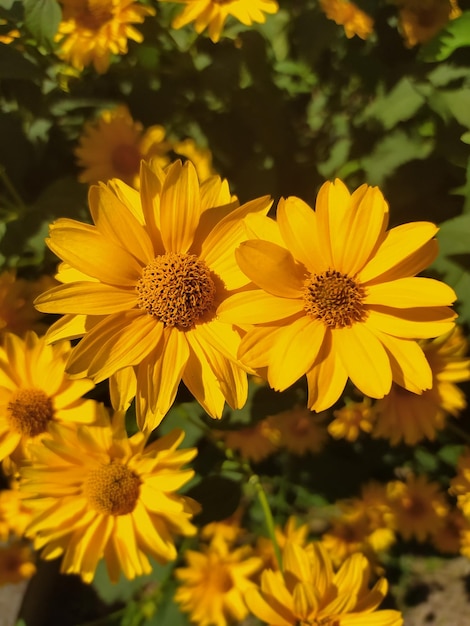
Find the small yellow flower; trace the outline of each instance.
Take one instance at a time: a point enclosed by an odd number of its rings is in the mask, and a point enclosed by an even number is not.
[[[21,468],[20,489],[32,511],[32,520],[25,533],[34,540],[34,546],[46,560],[63,555],[61,569],[62,573],[79,574],[85,582],[91,583],[99,560],[104,559],[111,580],[117,582],[121,572],[129,579],[151,572],[149,555],[162,564],[177,557],[172,535],[194,535],[196,531],[190,520],[199,507],[189,498],[179,495],[175,492],[191,479],[195,472],[181,468],[196,456],[196,449],[176,450],[184,436],[182,431],[176,430],[146,446],[146,437],[141,431],[128,439],[118,414],[111,423],[104,414],[99,425],[72,427],[56,424],[51,427],[51,436],[40,445],[30,445],[32,461]]]
[[[31,510],[24,502],[19,493],[17,482],[13,481],[11,489],[5,489],[0,492],[0,542],[6,542],[12,535],[20,539],[24,534],[25,530],[31,519]]]
[[[122,105],[112,109],[102,111],[97,121],[86,123],[78,145],[75,150],[75,154],[78,159],[78,164],[83,170],[78,177],[81,182],[90,183],[105,182],[112,178],[118,178],[137,189],[140,184],[139,172],[141,159],[149,160],[153,157],[161,168],[168,163],[169,159],[167,155],[170,145],[165,139],[165,132],[162,126],[152,126],[145,131],[141,123],[135,122],[126,106]]]
[[[189,613],[191,621],[201,626],[227,626],[233,622],[240,622],[245,619],[248,613],[243,597],[244,592],[255,585],[251,579],[261,567],[262,563],[260,558],[253,556],[252,549],[247,545],[232,550],[224,541],[212,542],[209,546],[202,546],[200,551],[189,550],[185,552],[186,567],[176,569],[175,574],[180,583],[175,595],[175,599],[183,611]]]
[[[200,33],[207,28],[209,36],[214,43],[218,42],[222,33],[225,22],[228,16],[232,16],[244,24],[249,26],[255,22],[263,24],[266,20],[265,13],[273,14],[278,11],[278,3],[274,0],[160,0],[184,3],[187,7],[173,20],[172,27],[178,29],[194,21],[196,33]]]
[[[38,338],[34,332],[27,332],[24,340],[10,333],[5,334],[0,352],[0,461],[8,458],[15,463],[19,462],[27,453],[26,445],[33,439],[40,438],[47,432],[52,422],[67,422],[92,423],[96,418],[98,404],[92,400],[83,399],[83,395],[94,387],[93,383],[86,379],[78,381],[71,380],[65,373],[65,365],[72,349],[69,341],[62,341],[53,346],[47,345],[44,337]]]
[[[358,7],[355,3],[348,0],[320,0],[320,4],[327,17],[332,20],[337,24],[343,26],[346,35],[349,39],[356,35],[365,40],[373,32],[374,24],[374,20],[367,14]]]
[[[155,14],[154,9],[131,0],[62,0],[63,8],[63,18],[60,24],[56,38],[59,43],[58,56],[80,71],[86,66],[92,64],[98,73],[103,74],[109,69],[111,54],[122,55],[128,53],[127,40],[131,39],[139,43],[143,41],[142,35],[132,24],[142,23],[146,16]]]
[[[310,453],[319,453],[323,448],[327,440],[327,434],[322,422],[322,416],[314,416],[307,408],[301,407],[295,407],[292,409],[284,411],[268,418],[270,424],[272,428],[278,431],[278,444],[286,449],[293,454],[300,456]]]
[[[414,538],[418,541],[423,542],[443,527],[449,508],[445,496],[441,491],[439,485],[434,482],[429,482],[425,475],[416,477],[409,473],[405,481],[392,481],[387,486],[387,492],[388,500],[392,514],[393,525],[397,532],[406,540]]]
[[[457,504],[460,510],[462,511],[466,518],[470,520],[470,448],[467,448],[464,453],[460,457],[457,466],[457,476],[451,480],[451,486],[449,490],[450,494],[457,497]]]
[[[222,439],[227,447],[240,453],[242,457],[256,463],[262,461],[278,449],[279,443],[279,431],[274,427],[270,421],[265,419],[258,422],[253,426],[234,430],[214,430],[214,435],[218,438]]]
[[[360,402],[347,402],[345,406],[340,409],[333,412],[334,419],[328,426],[328,431],[333,438],[337,439],[345,439],[351,442],[356,441],[361,432],[370,433],[373,428],[373,414],[371,406],[371,400],[367,398]]]
[[[29,546],[25,545],[20,542],[15,542],[10,545],[4,546],[0,546],[0,586],[8,584],[14,584],[30,578],[36,573],[36,567],[34,563],[34,555]]]
[[[389,439],[392,446],[403,441],[410,446],[425,438],[434,440],[437,432],[445,427],[447,415],[457,416],[467,405],[465,394],[455,383],[470,380],[470,359],[466,356],[468,343],[459,327],[455,327],[452,331],[435,339],[421,342],[421,346],[432,370],[433,382],[432,388],[419,394],[414,394],[399,386],[394,384],[390,393],[385,398],[378,400],[373,408],[374,419],[373,436]]]
[[[370,576],[370,569],[366,558],[362,555],[356,554],[347,559],[336,574],[330,559],[325,549],[318,543],[309,544],[306,549],[294,543],[288,543],[283,552],[283,572],[266,569],[261,575],[261,589],[249,589],[244,596],[251,612],[262,621],[271,626],[300,626],[330,624],[362,626],[400,626],[403,622],[401,615],[398,611],[389,610],[375,611],[386,595],[388,586],[385,579],[380,579],[370,591],[367,586]]]
[[[407,47],[412,47],[418,44],[425,43],[430,40],[442,30],[450,20],[455,19],[461,15],[461,11],[456,0],[394,0],[399,8],[399,21],[401,30]]]

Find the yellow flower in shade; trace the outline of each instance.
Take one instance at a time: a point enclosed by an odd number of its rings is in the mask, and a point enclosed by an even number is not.
[[[65,365],[71,352],[70,342],[62,341],[53,346],[47,345],[44,337],[38,338],[34,332],[28,332],[23,339],[9,333],[4,334],[3,345],[0,349],[0,461],[8,458],[16,464],[27,452],[25,446],[33,439],[43,436],[53,422],[68,422],[91,423],[97,418],[97,403],[92,400],[83,399],[83,395],[95,386],[90,380],[73,381],[65,373]]]
[[[202,183],[211,176],[215,174],[215,172],[212,166],[212,152],[207,148],[202,148],[197,145],[193,139],[187,137],[187,139],[173,143],[172,148],[176,155],[184,157],[192,162],[195,167],[199,179]]]
[[[327,439],[327,433],[320,416],[313,416],[309,410],[303,407],[294,407],[294,408],[277,414],[268,418],[271,428],[275,429],[279,432],[278,439],[279,445],[285,448],[290,452],[296,455],[302,456],[309,452],[314,453],[319,453],[323,448]]]
[[[288,543],[283,552],[283,572],[266,569],[261,575],[261,589],[249,589],[244,596],[251,612],[262,621],[271,626],[305,626],[309,625],[368,626],[400,626],[403,622],[401,615],[398,611],[389,610],[375,611],[386,595],[388,586],[385,579],[380,579],[372,589],[368,589],[370,570],[367,560],[363,555],[355,554],[348,559],[335,574],[330,558],[323,546],[317,543],[313,543],[304,548],[294,543]]]
[[[24,535],[25,530],[31,519],[31,510],[23,501],[20,495],[16,481],[13,481],[11,489],[7,489],[0,491],[0,542],[6,542],[12,535],[20,538]]]
[[[143,41],[143,36],[133,25],[144,21],[146,16],[155,14],[154,9],[131,0],[62,0],[63,8],[63,18],[60,24],[56,38],[59,43],[58,56],[78,70],[83,70],[85,66],[92,64],[97,72],[101,74],[108,70],[112,54],[119,55],[127,54],[128,48],[126,42],[130,39],[139,43]]]
[[[47,326],[40,321],[44,316],[35,309],[33,305],[33,300],[41,293],[45,290],[52,287],[57,284],[52,277],[45,275],[34,281],[17,278],[15,270],[8,270],[0,273],[0,330],[13,332],[19,335],[23,335],[27,330],[46,331]]]
[[[248,613],[243,597],[244,592],[249,588],[254,586],[252,578],[262,566],[262,561],[257,557],[253,556],[252,550],[248,545],[233,549],[223,541],[213,541],[209,546],[202,546],[200,551],[189,550],[185,552],[186,567],[175,569],[175,575],[180,584],[175,594],[175,600],[184,612],[189,613],[191,621],[199,626],[226,626],[233,622],[240,622],[245,619]]]
[[[356,35],[365,40],[373,32],[374,24],[374,20],[366,13],[359,8],[355,3],[348,0],[320,0],[320,5],[326,16],[337,24],[343,26],[346,35],[349,39]]]
[[[309,528],[307,524],[299,524],[299,520],[294,516],[290,516],[283,527],[277,525],[274,530],[276,542],[281,551],[285,548],[286,544],[290,542],[295,543],[302,546],[306,545]],[[262,559],[265,568],[269,568],[274,570],[279,569],[279,566],[272,540],[262,536],[257,538],[256,547],[256,552]]]
[[[170,161],[167,155],[170,145],[165,139],[165,132],[162,126],[153,126],[144,131],[143,125],[133,119],[125,105],[113,109],[102,111],[97,121],[86,123],[75,152],[79,166],[84,169],[79,176],[80,182],[89,183],[105,182],[112,178],[117,178],[134,187],[139,188],[139,182],[140,163],[142,159],[147,160],[154,157],[160,166],[166,165]]]
[[[247,393],[247,376],[236,360],[240,337],[235,327],[217,320],[216,309],[229,292],[247,284],[248,280],[237,266],[233,251],[246,236],[242,218],[251,212],[268,212],[271,202],[267,196],[238,207],[232,200],[227,183],[214,176],[200,186],[193,165],[189,161],[183,166],[177,161],[164,172],[154,164],[153,169],[142,163],[140,194],[118,180],[91,188],[89,197],[94,226],[63,218],[51,225],[48,247],[65,261],[58,279],[66,283],[37,298],[36,304],[40,311],[68,314],[51,327],[48,335],[51,342],[59,338],[85,336],[74,349],[66,369],[74,377],[88,376],[99,382],[121,371],[118,376],[124,375],[131,365],[135,368],[137,384],[137,417],[140,428],[154,429],[172,405],[181,379],[206,411],[214,418],[221,416],[225,399],[234,409],[243,406]],[[128,393],[130,382],[122,386],[124,395]]]
[[[20,31],[16,29],[13,29],[4,34],[0,34],[0,43],[7,44],[9,44],[21,37],[21,35]],[[0,19],[0,25],[1,27],[6,26],[8,22],[4,19]]]
[[[200,530],[199,536],[201,540],[211,542],[222,542],[231,545],[237,541],[246,532],[241,526],[241,520],[244,512],[244,508],[240,506],[236,510],[230,517],[220,521],[215,521],[203,526]]]
[[[278,449],[279,445],[279,431],[272,425],[270,421],[265,419],[258,422],[253,426],[234,430],[216,430],[212,432],[218,439],[222,439],[227,447],[240,453],[242,457],[256,463],[262,461]]]
[[[387,438],[393,446],[403,441],[410,446],[425,438],[435,440],[436,432],[445,428],[447,415],[457,416],[467,405],[465,394],[454,383],[470,380],[470,359],[466,357],[468,344],[460,328],[456,326],[452,331],[431,341],[420,342],[432,370],[433,378],[433,387],[419,395],[411,393],[399,386],[393,384],[390,394],[376,403],[373,409],[375,419],[372,436]]]
[[[182,431],[176,430],[146,446],[147,437],[141,431],[128,439],[120,415],[116,413],[113,424],[104,414],[100,425],[72,427],[56,424],[51,427],[51,438],[31,447],[31,461],[22,467],[20,489],[32,510],[32,520],[25,533],[34,540],[34,546],[46,560],[63,555],[61,571],[68,574],[79,574],[85,582],[91,582],[99,561],[104,558],[111,581],[117,581],[121,572],[129,579],[151,572],[149,556],[162,563],[174,560],[177,554],[172,535],[194,535],[196,530],[189,520],[200,509],[191,498],[179,495],[175,492],[191,479],[195,472],[182,468],[196,456],[196,449],[176,450],[184,436]]]
[[[394,0],[399,8],[399,24],[407,47],[412,47],[418,44],[428,42],[444,28],[450,20],[455,19],[461,15],[461,11],[456,0]]]
[[[444,520],[444,525],[435,532],[431,538],[432,543],[439,552],[445,554],[459,554],[461,547],[461,542],[462,534],[468,531],[470,527],[469,523],[459,509],[454,509],[449,511]]]
[[[457,476],[451,480],[451,486],[449,490],[450,494],[457,497],[457,504],[459,508],[470,521],[470,450],[468,447],[463,454],[459,458],[457,466]]]
[[[323,185],[318,194],[315,211],[297,197],[281,199],[277,211],[277,224],[268,218],[248,220],[247,225],[257,239],[245,241],[236,252],[237,261],[243,271],[259,289],[250,289],[229,298],[218,308],[219,320],[241,324],[257,324],[243,338],[239,352],[241,361],[262,373],[267,368],[267,380],[275,390],[284,390],[306,373],[309,393],[308,408],[317,411],[328,409],[339,398],[349,377],[362,394],[380,399],[390,392],[392,380],[416,394],[432,386],[432,371],[416,338],[435,337],[453,328],[455,315],[448,307],[456,298],[454,290],[439,281],[415,276],[433,260],[437,252],[436,226],[428,222],[404,224],[387,231],[388,206],[378,188],[363,185],[351,195],[340,180]]]
[[[367,398],[360,402],[347,402],[345,406],[340,409],[333,411],[334,419],[328,426],[328,431],[333,438],[337,439],[345,439],[351,442],[356,441],[361,432],[370,433],[373,428],[373,412],[371,406],[371,400]]]
[[[423,542],[443,527],[449,508],[445,497],[437,483],[428,481],[427,477],[423,475],[416,477],[411,474],[403,481],[392,481],[387,486],[387,494],[392,516],[392,523],[397,532],[406,540],[414,538],[418,541]]]
[[[195,29],[198,34],[207,28],[209,36],[214,43],[218,42],[222,33],[224,25],[228,17],[232,16],[244,24],[249,26],[255,23],[263,23],[267,20],[265,13],[274,14],[278,11],[278,3],[274,0],[160,0],[184,3],[186,5],[182,12],[173,20],[172,27],[178,30],[191,22],[195,22]]]
[[[34,555],[30,547],[19,542],[15,542],[9,545],[0,546],[0,586],[8,584],[15,584],[32,577],[36,571],[36,567],[34,563]]]

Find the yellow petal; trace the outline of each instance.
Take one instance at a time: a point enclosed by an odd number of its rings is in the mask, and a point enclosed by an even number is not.
[[[374,305],[370,307],[368,312],[367,325],[373,329],[377,329],[387,334],[398,337],[415,339],[437,337],[451,330],[454,326],[454,320],[456,315],[449,307],[436,307],[405,309],[394,309],[387,307],[383,307]]]
[[[56,286],[35,299],[35,306],[40,312],[53,313],[87,315],[106,315],[134,308],[137,303],[137,292],[133,289],[129,290],[95,282],[81,282]]]
[[[332,343],[331,332],[326,332],[324,341],[313,367],[307,372],[308,392],[308,408],[314,411],[319,412],[330,408],[338,399],[343,391],[347,381],[348,376],[345,368],[340,359],[335,353],[332,348]]]
[[[151,166],[142,160],[140,176],[141,184],[141,192],[142,210],[146,228],[152,242],[155,256],[160,254],[164,254],[165,250],[162,240],[160,229],[160,202],[162,186],[165,175],[161,169],[156,165]]]
[[[127,367],[118,371],[110,377],[109,381],[110,397],[112,406],[115,411],[126,411],[129,407],[136,394],[136,378],[134,370],[132,367]]]
[[[405,308],[430,307],[451,305],[455,301],[457,297],[453,289],[444,283],[440,281],[429,278],[419,277],[411,277],[409,278],[403,278],[389,282],[368,286],[366,295],[363,301],[367,305],[381,305],[390,307]]]
[[[266,601],[257,589],[249,589],[245,594],[245,600],[248,607],[251,612],[262,621],[271,626],[295,626],[296,620],[293,615],[288,618],[284,617],[276,612]]]
[[[301,313],[303,308],[301,299],[282,298],[277,297],[260,290],[250,290],[238,293],[224,300],[217,310],[217,318],[223,322],[230,322],[234,324],[245,324],[268,323],[283,319]]]

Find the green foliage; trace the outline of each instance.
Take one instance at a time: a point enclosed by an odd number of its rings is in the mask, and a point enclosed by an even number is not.
[[[23,0],[24,8],[24,25],[34,37],[38,44],[47,48],[52,48],[55,36],[61,19],[62,13],[59,3],[55,0]]]

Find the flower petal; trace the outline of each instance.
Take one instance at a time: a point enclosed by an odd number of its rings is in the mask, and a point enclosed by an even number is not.
[[[367,292],[363,302],[368,305],[380,305],[399,308],[409,308],[443,306],[450,305],[455,301],[457,297],[453,289],[444,283],[435,279],[420,277],[408,277],[399,279],[389,282],[370,285],[366,288]]]
[[[35,305],[38,310],[47,313],[53,313],[87,315],[106,315],[134,308],[137,303],[137,293],[134,289],[130,290],[95,282],[87,282],[89,281],[60,285],[44,293],[35,300]]]
[[[263,291],[255,289],[242,292],[235,294],[224,300],[217,310],[217,318],[223,322],[230,322],[236,324],[252,324],[272,322],[283,319],[302,312],[303,308],[301,300],[297,299],[277,297]]]
[[[308,408],[319,413],[331,407],[339,398],[344,389],[348,377],[347,372],[341,361],[332,348],[332,339],[331,332],[327,332],[313,367],[307,372],[308,392]]]
[[[415,339],[437,337],[451,330],[455,326],[454,321],[457,314],[448,307],[435,307],[404,309],[395,309],[375,305],[370,307],[368,313],[367,324],[372,329],[376,329],[388,334],[398,337]]]

